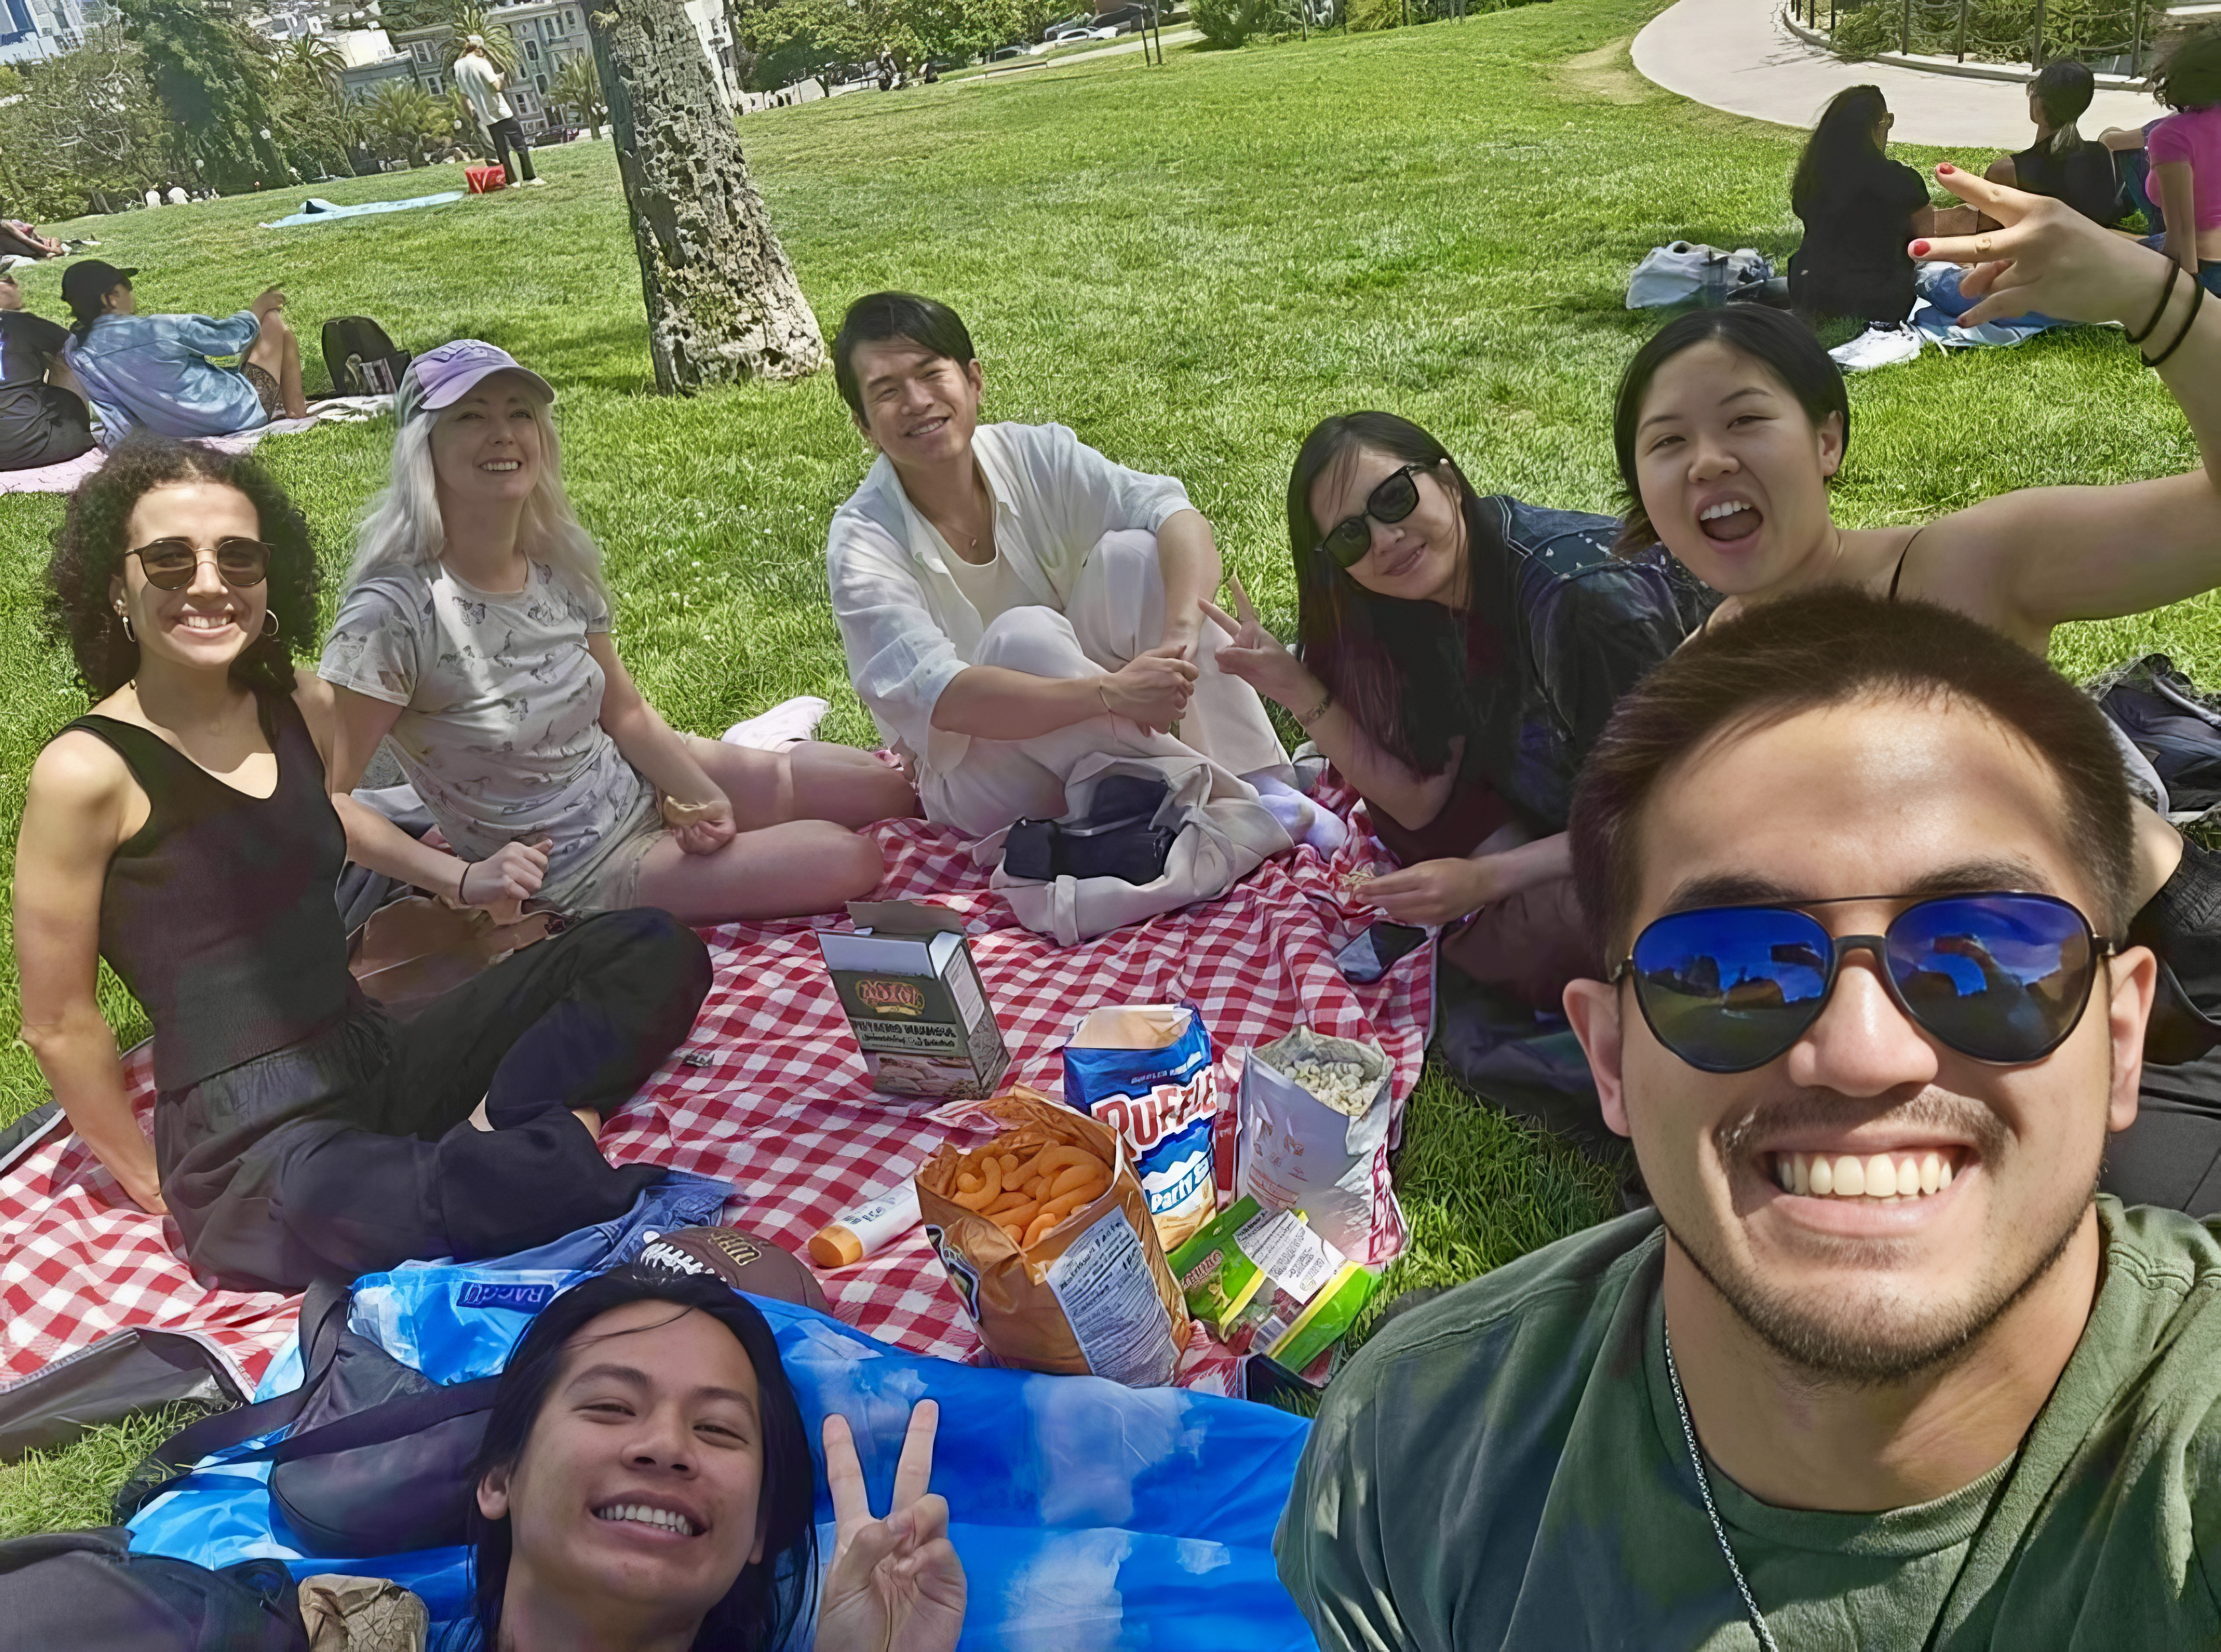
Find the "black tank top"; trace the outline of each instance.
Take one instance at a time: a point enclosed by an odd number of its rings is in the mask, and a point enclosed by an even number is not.
[[[178,1090],[300,1039],[347,1007],[350,986],[346,942],[335,894],[345,859],[345,832],[326,794],[324,768],[298,709],[289,696],[257,692],[259,719],[277,757],[278,785],[269,798],[255,799],[216,779],[148,729],[94,714],[68,725],[101,738],[121,755],[150,803],[147,823],[116,850],[106,873],[100,914],[100,951],[147,1013],[154,1027],[153,1072],[160,1090]]]
[[[2110,227],[2124,215],[2124,205],[2112,152],[2100,144],[2088,141],[2062,153],[2053,153],[2047,145],[2035,146],[2012,155],[2016,184],[2022,191],[2057,199],[2093,221]]]

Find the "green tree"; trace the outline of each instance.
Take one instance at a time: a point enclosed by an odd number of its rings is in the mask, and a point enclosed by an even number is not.
[[[37,219],[74,216],[99,203],[95,197],[132,198],[170,179],[172,128],[166,112],[153,96],[142,52],[118,27],[91,30],[80,48],[32,66],[20,97],[0,108],[0,181],[13,211]]]
[[[447,45],[446,59],[450,66],[463,53],[468,35],[476,34],[483,38],[489,59],[506,76],[514,77],[517,72],[521,57],[508,26],[491,21],[488,12],[472,0],[454,0],[443,17],[453,30]]]
[[[383,81],[361,102],[362,116],[381,153],[388,159],[399,159],[422,164],[435,146],[443,146],[453,135],[447,106],[409,80],[397,78]]]
[[[287,166],[272,135],[268,47],[234,12],[228,0],[116,0],[126,32],[142,49],[156,95],[172,117],[172,152],[201,179],[228,193],[263,182],[284,183]]]
[[[275,66],[276,77],[281,81],[291,78],[306,85],[336,93],[346,59],[341,51],[328,40],[319,35],[305,35],[291,40],[277,51]]]
[[[591,54],[579,54],[564,62],[551,83],[549,100],[566,111],[582,126],[597,126],[607,122],[609,111],[597,67]]]

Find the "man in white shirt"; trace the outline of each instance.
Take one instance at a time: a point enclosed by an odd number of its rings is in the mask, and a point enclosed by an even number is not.
[[[854,495],[834,515],[828,538],[829,581],[852,679],[885,738],[912,759],[927,817],[982,838],[1022,818],[1063,816],[1065,777],[1087,755],[1204,756],[1250,783],[1298,836],[1313,823],[1313,810],[1290,789],[1287,758],[1254,689],[1216,667],[1220,635],[1198,605],[1217,591],[1222,566],[1211,528],[1176,479],[1127,469],[1085,445],[1063,425],[978,424],[984,377],[967,329],[946,305],[907,293],[879,292],[852,304],[834,346],[837,386],[878,460]]]
[[[482,34],[467,35],[464,50],[452,67],[454,78],[492,145],[510,186],[522,183],[538,185],[529,143],[504,93],[505,76],[491,61]]]

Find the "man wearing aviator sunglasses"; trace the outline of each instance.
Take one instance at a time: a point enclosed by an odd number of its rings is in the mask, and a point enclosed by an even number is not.
[[[1574,982],[1565,997],[1612,1128],[1629,1136],[1656,1207],[1552,1245],[1397,1319],[1336,1378],[1307,1448],[1279,1537],[1281,1573],[1327,1648],[2214,1646],[2221,1629],[2221,1241],[2189,1217],[2094,1196],[2109,1136],[2131,1125],[2155,965],[2146,949],[2116,945],[2132,902],[2130,805],[2118,758],[2092,703],[2009,639],[1940,608],[1837,591],[1780,598],[1683,650],[1624,700],[1585,770],[1571,820],[1576,877],[1611,979]]]

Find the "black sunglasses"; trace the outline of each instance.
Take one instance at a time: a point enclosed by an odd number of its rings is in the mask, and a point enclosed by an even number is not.
[[[1363,511],[1338,523],[1320,541],[1320,547],[1339,567],[1347,570],[1363,559],[1370,549],[1371,535],[1367,517],[1391,525],[1407,518],[1417,506],[1419,496],[1414,478],[1432,469],[1432,466],[1414,463],[1404,466],[1383,479],[1368,495]]]
[[[2047,1056],[2074,1030],[2088,1002],[2099,961],[2118,948],[2098,936],[2078,908],[2052,896],[2024,892],[1987,892],[1918,900],[1894,917],[1883,935],[1833,936],[1803,906],[1749,905],[1704,908],[1666,915],[1646,926],[1608,978],[1615,984],[1630,974],[1638,1004],[1655,1036],[1680,1059],[1703,1071],[1724,1073],[1754,1071],[1784,1054],[1818,1018],[1834,989],[1844,954],[1857,948],[1874,954],[1891,997],[1908,1017],[1944,1046],[1978,1061],[1996,1065],[2023,1065]],[[1802,904],[1809,907],[1893,898],[1855,895]]]
[[[126,553],[140,559],[147,583],[165,591],[183,590],[194,580],[201,554],[189,540],[177,537],[160,540]],[[219,541],[213,552],[218,573],[227,585],[235,588],[260,585],[266,577],[272,550],[266,542],[241,537],[228,537]]]

